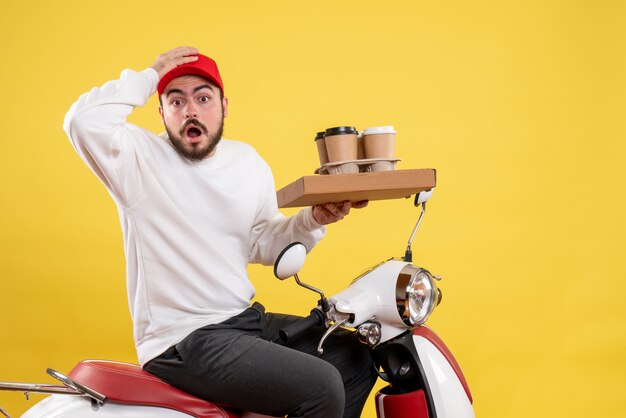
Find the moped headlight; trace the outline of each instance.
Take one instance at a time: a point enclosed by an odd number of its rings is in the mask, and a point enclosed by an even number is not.
[[[415,326],[423,324],[434,309],[437,304],[439,293],[434,281],[433,277],[427,270],[408,264],[399,273],[396,286],[396,303],[400,317],[407,326]]]

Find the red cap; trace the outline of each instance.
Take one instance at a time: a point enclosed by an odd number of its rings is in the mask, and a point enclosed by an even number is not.
[[[168,72],[160,79],[157,88],[159,96],[161,95],[167,86],[173,79],[186,75],[195,75],[203,77],[214,83],[224,92],[224,89],[217,65],[214,60],[201,54],[197,54],[198,59],[195,61],[179,65]]]

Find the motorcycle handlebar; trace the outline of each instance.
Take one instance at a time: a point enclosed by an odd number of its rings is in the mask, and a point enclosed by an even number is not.
[[[298,320],[287,326],[279,331],[279,339],[274,342],[287,343],[301,333],[314,326],[320,326],[324,324],[325,320],[323,312],[318,309],[314,308],[309,315]]]

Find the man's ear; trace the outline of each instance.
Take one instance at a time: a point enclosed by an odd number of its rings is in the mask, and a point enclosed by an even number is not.
[[[223,115],[225,117],[227,117],[228,113],[228,99],[227,97],[223,97],[222,99]]]
[[[163,116],[163,111],[162,106],[159,106],[158,108],[159,112],[159,116],[160,115],[162,120],[164,121]]]

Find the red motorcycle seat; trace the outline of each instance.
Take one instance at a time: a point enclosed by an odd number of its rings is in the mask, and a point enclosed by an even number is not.
[[[94,390],[106,396],[112,402],[149,406],[163,407],[179,411],[198,418],[236,418],[238,415],[215,404],[201,399],[173,387],[147,372],[137,365],[119,362],[95,360],[88,360],[79,362],[68,375],[77,382]]]

